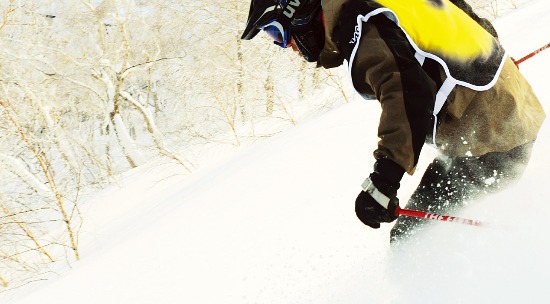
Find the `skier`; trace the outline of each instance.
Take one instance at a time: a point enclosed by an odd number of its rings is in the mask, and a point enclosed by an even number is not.
[[[412,175],[415,171],[421,150],[425,143],[435,145],[439,154],[427,168],[419,185],[406,204],[406,208],[442,213],[454,210],[483,195],[496,192],[519,178],[527,165],[536,136],[545,117],[544,111],[532,89],[499,43],[494,29],[487,20],[478,17],[467,3],[462,0],[260,0],[252,0],[245,30],[241,38],[248,41],[264,30],[280,48],[290,47],[308,61],[328,69],[339,66],[347,61],[353,85],[357,92],[367,99],[378,99],[382,109],[378,130],[379,143],[374,152],[375,162],[373,170],[363,183],[355,204],[356,215],[365,224],[373,228],[397,220],[391,231],[390,241],[401,240],[422,230],[422,220],[408,217],[397,218],[394,212],[398,205],[397,192],[405,172]]]

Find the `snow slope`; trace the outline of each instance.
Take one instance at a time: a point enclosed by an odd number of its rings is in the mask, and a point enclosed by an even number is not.
[[[371,153],[377,142],[376,133],[379,110],[377,102],[356,101],[341,107],[279,135],[237,152],[224,161],[185,177],[169,164],[153,163],[130,172],[119,185],[106,190],[83,208],[88,219],[82,235],[82,260],[56,278],[46,282],[31,284],[5,296],[2,302],[24,303],[144,303],[496,303],[546,303],[550,293],[550,240],[545,219],[550,215],[548,162],[544,156],[550,152],[549,126],[544,125],[525,176],[520,184],[486,200],[476,202],[458,215],[488,222],[492,226],[484,228],[438,223],[415,240],[396,248],[388,247],[389,224],[375,231],[363,225],[355,217],[353,206],[362,181],[371,170],[373,161]],[[550,9],[548,0],[539,0],[495,22],[503,42],[515,59],[548,42],[550,21],[535,25],[537,30],[523,31],[527,22],[547,20]],[[550,49],[523,63],[521,69],[530,80],[548,112],[550,108],[550,91],[545,73],[550,66]],[[427,148],[423,153],[417,175],[404,179],[399,195],[404,202],[415,187],[423,170],[435,153]]]

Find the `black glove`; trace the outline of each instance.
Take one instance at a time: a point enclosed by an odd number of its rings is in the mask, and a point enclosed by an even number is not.
[[[385,222],[391,222],[397,219],[397,216],[395,214],[395,210],[399,203],[397,197],[390,198],[389,201],[388,208],[387,209],[378,202],[368,193],[364,191],[361,191],[356,200],[355,205],[355,211],[357,216],[364,224],[376,229],[380,227],[380,223]]]
[[[388,223],[397,219],[397,215],[395,215],[395,209],[399,206],[399,202],[396,196],[398,190],[400,186],[399,182],[405,171],[399,166],[389,159],[379,159],[374,167],[374,171],[363,184],[363,189],[358,196],[355,203],[355,211],[357,216],[364,224],[376,229],[380,227],[380,223],[386,222]]]

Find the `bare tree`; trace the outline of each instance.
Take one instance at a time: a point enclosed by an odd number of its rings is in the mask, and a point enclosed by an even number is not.
[[[515,9],[532,0],[468,0],[467,2],[471,5],[478,14],[483,17],[492,20],[504,14],[505,13]]]
[[[14,286],[38,279],[48,271],[48,265],[63,260],[71,262],[80,258],[79,232],[85,219],[80,210],[82,196],[101,189],[121,173],[153,159],[164,159],[178,163],[186,175],[193,170],[195,163],[186,156],[198,153],[203,145],[224,143],[237,146],[271,135],[285,128],[299,123],[301,117],[311,111],[323,111],[346,100],[336,82],[337,74],[316,69],[288,51],[273,45],[262,35],[252,41],[239,41],[248,10],[249,0],[202,2],[185,2],[170,0],[49,0],[39,1],[7,0],[0,3],[0,168],[0,286]]]

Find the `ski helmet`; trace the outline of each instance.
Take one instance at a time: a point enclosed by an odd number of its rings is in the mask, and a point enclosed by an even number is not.
[[[320,53],[324,46],[324,28],[322,18],[321,0],[252,0],[250,7],[247,23],[241,39],[249,40],[255,37],[260,30],[264,30],[273,38],[275,43],[282,47],[287,47],[291,36],[294,40],[302,55],[307,61],[312,62],[317,61]]]

